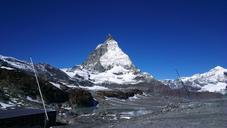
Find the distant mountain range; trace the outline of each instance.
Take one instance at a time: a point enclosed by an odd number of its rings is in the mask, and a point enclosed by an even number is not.
[[[218,66],[214,68],[205,73],[200,74],[196,74],[190,77],[182,77],[178,79],[174,80],[163,80],[162,82],[170,87],[170,88],[175,89],[183,88],[184,86],[190,90],[191,91],[204,91],[213,92],[226,93],[227,85],[227,69],[223,69],[225,68]]]
[[[69,87],[78,86],[89,86],[87,87],[95,86],[99,86],[103,89],[101,86],[105,84],[111,85],[112,84],[116,84],[124,86],[129,84],[132,85],[143,83],[148,83],[154,80],[153,76],[148,73],[140,71],[132,62],[128,55],[123,52],[119,46],[116,40],[114,40],[112,36],[108,35],[107,39],[103,43],[98,45],[90,54],[86,60],[80,65],[75,65],[74,67],[61,69],[55,67],[48,64],[35,64],[35,68],[37,71],[39,77],[49,82],[58,88],[61,85]],[[227,80],[227,70],[219,66],[218,66],[206,73],[200,74],[196,74],[190,77],[184,77],[174,80],[166,80],[160,81],[164,84],[168,86],[173,89],[177,89],[185,87],[190,91],[204,91],[224,93],[226,92]],[[31,63],[14,58],[0,55],[0,69],[11,70],[16,70],[24,72],[30,75],[34,75],[32,68]]]

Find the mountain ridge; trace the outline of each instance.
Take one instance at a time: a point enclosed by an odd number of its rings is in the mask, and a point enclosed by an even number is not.
[[[123,52],[119,46],[117,41],[110,35],[108,35],[107,39],[102,43],[97,46],[89,55],[87,59],[80,65],[76,65],[71,68],[60,69],[51,65],[47,64],[40,64],[42,63],[35,64],[35,67],[39,76],[48,81],[57,83],[60,82],[67,85],[74,86],[87,86],[112,84],[127,85],[132,85],[142,83],[148,83],[153,80],[155,80],[152,75],[148,73],[140,71],[133,63],[130,58],[127,54]],[[168,86],[173,89],[179,89],[186,86],[189,91],[203,91],[223,93],[223,95],[226,91],[227,81],[227,69],[220,66],[216,66],[215,68],[211,69],[207,72],[199,74],[195,74],[190,77],[181,77],[180,79],[172,80],[161,80],[162,83]],[[20,70],[33,75],[33,71],[31,63],[17,59],[13,57],[9,57],[0,55],[0,68],[4,68],[8,70]]]
[[[191,87],[195,90],[200,91],[218,92],[221,93],[226,93],[225,91],[227,87],[227,74],[226,76],[227,69],[224,68],[220,66],[216,66],[208,71],[209,72],[202,73],[198,73],[193,75],[189,77],[180,77],[179,79],[173,80],[162,80],[163,84],[167,85],[171,88],[174,89],[178,89],[184,87],[182,86]]]

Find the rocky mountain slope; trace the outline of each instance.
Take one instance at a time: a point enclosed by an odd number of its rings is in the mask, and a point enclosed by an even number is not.
[[[0,109],[12,106],[30,106],[37,107],[41,106],[41,102],[37,87],[37,84],[35,80],[34,73],[31,63],[14,58],[0,55]],[[89,85],[89,82],[85,82],[80,80],[79,78],[72,80],[69,76],[59,69],[55,67],[48,64],[34,64],[37,73],[43,95],[45,100],[47,104],[53,104],[51,103],[58,104],[68,104],[68,106],[81,105],[79,106],[86,105],[93,105],[97,103],[95,101],[89,92],[85,90],[80,88],[79,86],[84,84]],[[74,94],[75,91],[78,94]],[[70,85],[71,87],[66,86]]]
[[[205,73],[200,74],[196,74],[190,77],[181,77],[180,79],[174,80],[166,80],[162,81],[163,83],[167,85],[173,89],[177,89],[185,87],[190,88],[193,90],[201,92],[206,91],[211,92],[226,93],[227,85],[227,69],[226,69],[222,67],[218,66],[214,68]]]
[[[39,63],[34,65],[38,75],[44,79],[51,81],[69,81],[70,79],[70,77],[62,71],[55,67],[48,64],[43,64]],[[24,72],[28,74],[34,75],[34,71],[33,71],[31,63],[24,61],[11,57],[4,56],[0,55],[0,68],[4,68],[10,70],[19,70]]]
[[[89,55],[87,59],[83,64],[66,69],[62,69],[64,72],[73,78],[77,76],[78,78],[78,76],[85,79],[90,81],[95,84],[104,84],[102,83],[109,84],[136,84],[141,82],[145,82],[150,80],[154,78],[150,74],[143,72],[142,72],[137,68],[135,66],[132,62],[128,55],[123,52],[116,41],[115,41],[111,35],[109,35],[104,43],[98,45],[94,51]]]

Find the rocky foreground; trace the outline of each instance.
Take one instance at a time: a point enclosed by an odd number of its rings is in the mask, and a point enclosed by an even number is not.
[[[199,100],[193,99],[186,99],[171,97],[166,97],[155,95],[143,94],[141,95],[137,95],[126,100],[119,99],[115,98],[107,98],[104,100],[99,100],[100,104],[98,108],[76,109],[71,111],[70,113],[77,113],[77,116],[69,116],[65,115],[63,116],[59,116],[59,118],[63,118],[68,121],[68,125],[64,126],[59,126],[59,128],[71,128],[75,127],[80,128],[86,128],[90,127],[99,128],[155,128],[199,128],[203,127],[210,128],[225,128],[227,125],[227,109],[226,111],[227,103],[227,98],[203,99]]]

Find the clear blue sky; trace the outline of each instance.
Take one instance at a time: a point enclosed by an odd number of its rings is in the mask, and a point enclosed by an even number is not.
[[[76,64],[81,64],[92,50],[100,43],[104,41],[106,34],[111,33],[119,43],[120,47],[130,56],[136,66],[142,70],[150,73],[159,79],[176,78],[175,68],[178,68],[182,76],[188,76],[195,73],[204,72],[217,65],[227,68],[227,0],[132,0],[51,0],[26,0],[0,0],[0,54],[15,57],[26,61],[31,55],[36,62],[43,62],[51,64],[57,67],[70,67]]]

